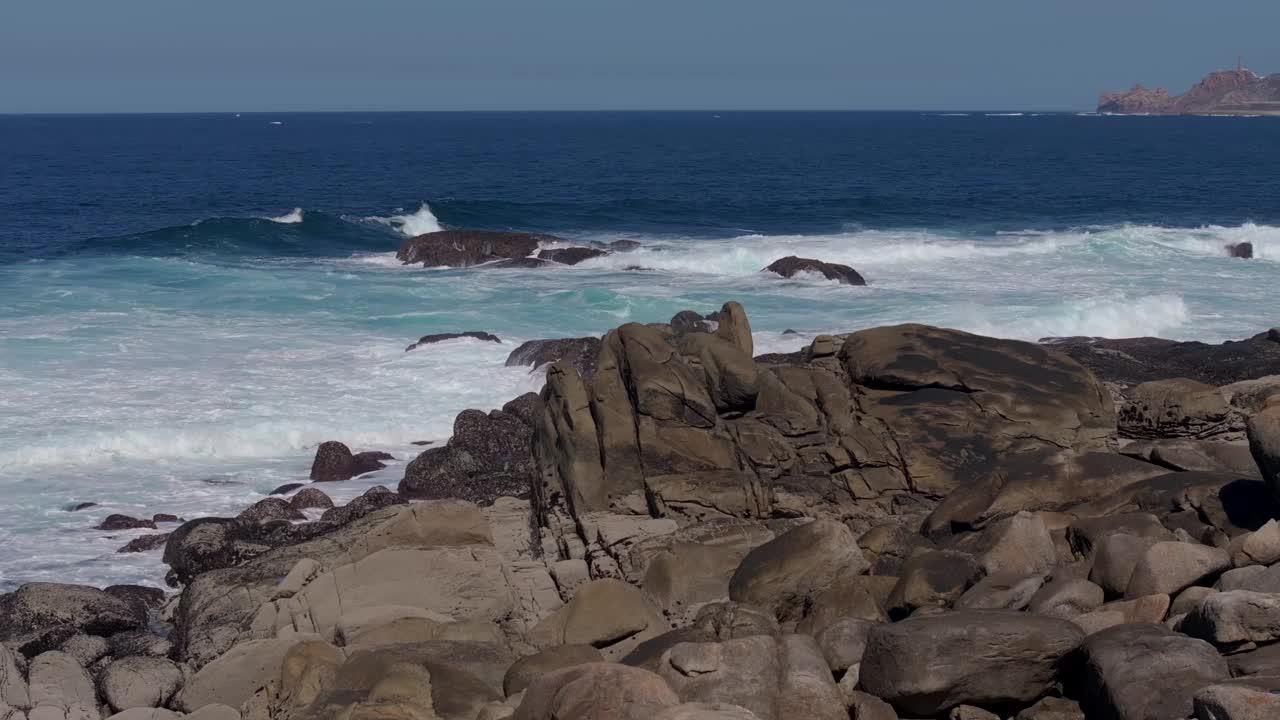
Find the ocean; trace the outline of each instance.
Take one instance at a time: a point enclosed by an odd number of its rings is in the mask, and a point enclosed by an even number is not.
[[[314,447],[325,439],[392,453],[398,461],[368,478],[323,486],[340,501],[379,483],[394,488],[421,441],[447,439],[456,412],[491,408],[541,385],[541,375],[502,362],[523,339],[599,334],[627,321],[664,321],[682,308],[709,312],[732,298],[747,307],[759,352],[798,349],[816,334],[913,320],[1006,337],[1149,335],[1215,341],[1248,336],[1280,323],[1280,118],[1120,117],[1067,113],[687,113],[260,114],[0,117],[0,551],[0,592],[30,581],[161,584],[160,553],[118,554],[115,550],[144,531],[106,532],[92,529],[108,514],[233,515],[280,484],[306,479]],[[641,248],[562,269],[446,270],[400,266],[393,254],[403,238],[446,226],[543,231],[574,241],[635,239]],[[779,278],[758,271],[786,254],[850,264],[868,279],[867,288]],[[404,352],[422,334],[467,330],[495,332],[504,344],[460,339]],[[1253,242],[1255,260],[1229,259],[1225,244]]]

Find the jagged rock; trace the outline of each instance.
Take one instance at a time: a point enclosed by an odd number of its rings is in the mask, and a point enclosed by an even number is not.
[[[520,259],[529,257],[538,249],[540,244],[564,243],[562,239],[551,235],[481,230],[443,230],[409,238],[403,242],[396,255],[405,264],[422,264],[426,267],[467,267],[507,259]]]
[[[431,334],[423,336],[417,341],[406,347],[405,353],[424,346],[456,339],[466,338],[502,344],[502,340],[495,335],[481,331],[468,331],[464,332]]]
[[[779,720],[790,717],[802,717],[817,720],[845,720],[849,714],[819,649],[813,639],[802,635],[754,636],[719,643],[684,643],[674,646],[663,655],[659,673],[684,702],[728,702],[745,707],[762,720]]]
[[[848,527],[835,521],[817,520],[791,530],[751,551],[742,561],[729,583],[729,599],[772,610],[780,620],[799,620],[807,603],[816,595],[844,576],[857,575],[866,571],[868,565]]]
[[[119,553],[131,553],[146,552],[163,548],[167,541],[170,533],[162,533],[160,534],[152,534],[141,536],[130,541],[116,551]]]
[[[984,574],[980,564],[969,554],[946,550],[926,550],[913,555],[903,566],[901,575],[887,600],[886,609],[892,618],[903,618],[920,608],[931,607],[945,607],[961,597],[965,591],[981,579]]]
[[[236,519],[240,521],[258,523],[280,520],[293,521],[307,519],[304,515],[287,501],[278,497],[268,497],[255,503],[238,515]]]
[[[513,716],[514,720],[651,720],[666,708],[680,704],[679,698],[661,677],[639,668],[603,663],[596,663],[570,667],[538,678],[527,689],[523,700]]]
[[[530,366],[536,369],[562,360],[568,363],[583,379],[588,380],[594,375],[602,342],[599,337],[582,337],[561,339],[531,340],[523,343],[510,353],[505,362],[505,366]]]
[[[1239,590],[1211,594],[1190,611],[1179,627],[1180,632],[1220,645],[1248,642],[1264,643],[1280,639],[1280,595]]]
[[[111,514],[95,528],[99,530],[112,531],[116,531],[136,529],[157,529],[155,522],[145,519],[140,519],[120,514]]]
[[[771,272],[786,278],[792,278],[797,275],[810,274],[820,275],[828,280],[834,280],[841,284],[861,286],[866,284],[866,280],[850,266],[824,262],[819,260],[788,256],[775,261],[761,271]]]
[[[590,663],[605,663],[605,657],[594,647],[584,644],[574,645],[570,644],[551,647],[516,661],[507,671],[503,680],[504,694],[509,697],[524,690],[537,678],[565,668]]]
[[[607,251],[599,248],[579,247],[542,249],[538,254],[539,258],[566,265],[576,265],[584,261],[611,254]]]
[[[1196,692],[1193,701],[1196,717],[1202,720],[1266,720],[1280,716],[1280,694],[1244,686],[1231,684],[1219,684],[1206,687]]]
[[[1280,100],[1280,79],[1275,76],[1259,76],[1249,69],[1237,68],[1232,70],[1219,70],[1209,73],[1183,95],[1171,96],[1163,87],[1150,90],[1138,84],[1128,91],[1102,93],[1097,108],[1099,113],[1137,114],[1252,114],[1269,110]]]
[[[154,657],[125,657],[108,664],[99,677],[98,685],[104,700],[117,712],[133,708],[152,708],[164,706],[177,691],[184,678],[178,666],[166,659]]]
[[[901,712],[932,716],[961,704],[987,705],[1024,704],[1036,701],[1059,681],[1059,669],[1064,657],[1076,648],[1085,634],[1066,620],[1006,611],[965,611],[917,618],[873,628],[861,664],[860,685],[870,693],[888,701]]]
[[[533,460],[530,448],[533,429],[522,415],[524,404],[537,405],[536,395],[530,394],[509,403],[505,408],[487,414],[476,410],[466,410],[455,418],[452,436],[446,445],[426,450],[406,467],[405,475],[399,485],[399,492],[411,497],[426,498],[454,498],[485,504],[504,496],[527,496],[533,477]]]
[[[1125,589],[1124,595],[1128,599],[1155,594],[1174,594],[1190,586],[1211,578],[1232,566],[1229,555],[1222,549],[1182,542],[1159,542],[1147,548],[1140,558]]]
[[[385,468],[382,460],[391,459],[387,453],[366,452],[353,455],[345,444],[335,441],[326,441],[319,446],[310,472],[310,480],[318,482],[344,481],[362,474]]]
[[[1087,717],[1112,718],[1116,720],[1152,720],[1156,718],[1186,718],[1192,714],[1192,696],[1202,687],[1229,678],[1226,662],[1209,643],[1178,634],[1158,625],[1121,625],[1100,631],[1088,637],[1081,647],[1083,667],[1081,704]]]
[[[1044,585],[1033,597],[1028,608],[1030,612],[1060,618],[1068,619],[1091,612],[1102,606],[1105,598],[1105,593],[1102,587],[1090,581],[1078,578],[1065,577],[1054,579]]]
[[[316,488],[306,487],[288,499],[289,506],[295,510],[316,509],[328,510],[335,506],[332,500],[328,495]]]
[[[141,613],[131,604],[96,588],[86,586],[45,583],[28,583],[11,593],[0,595],[0,640],[15,646],[34,641],[41,636],[53,632],[66,633],[53,647],[76,633],[104,636],[142,626],[146,620],[145,613]]]
[[[600,649],[608,659],[617,659],[627,654],[641,642],[655,637],[665,629],[661,615],[639,590],[624,582],[611,579],[601,579],[582,585],[572,599],[564,606],[538,624],[529,635],[535,644],[544,649],[560,645],[585,644]]]

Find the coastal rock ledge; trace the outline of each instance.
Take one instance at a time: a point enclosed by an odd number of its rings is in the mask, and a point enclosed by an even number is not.
[[[30,584],[0,597],[0,718],[7,720],[316,720],[733,720],[946,718],[1040,720],[1275,717],[1280,653],[1280,376],[1271,373],[1276,333],[1218,347],[1151,340],[1026,343],[913,324],[818,336],[802,351],[756,357],[745,308],[731,301],[712,314],[686,310],[664,323],[622,325],[601,338],[527,347],[515,361],[543,367],[546,384],[492,412],[461,412],[450,440],[409,462],[397,492],[378,486],[338,508],[317,487],[261,501],[235,518],[202,518],[181,524],[163,542],[176,597],[149,588]],[[334,442],[317,455],[317,475],[335,481],[361,469],[349,449]],[[1180,370],[1226,353],[1234,360],[1191,379]],[[317,520],[299,520],[303,508],[325,510]]]

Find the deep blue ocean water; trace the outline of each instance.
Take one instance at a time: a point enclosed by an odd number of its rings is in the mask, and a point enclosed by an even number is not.
[[[444,439],[458,410],[492,407],[541,383],[525,369],[502,367],[506,353],[521,339],[602,332],[625,321],[663,321],[682,308],[710,311],[731,298],[748,307],[760,350],[797,348],[815,333],[915,320],[1027,340],[1052,335],[1147,335],[1219,340],[1255,333],[1280,322],[1280,118],[908,113],[699,113],[260,114],[0,117],[0,493],[0,590],[26,580],[159,581],[158,556],[114,554],[134,533],[107,534],[89,529],[108,513],[234,514],[276,485],[305,477],[314,445],[330,438],[412,459],[415,439]],[[391,255],[404,237],[443,226],[548,231],[573,241],[635,239],[642,249],[569,268],[536,271],[440,270],[401,267]],[[790,253],[850,264],[869,279],[866,289],[760,275],[760,268]],[[501,346],[463,340],[405,353],[404,346],[424,333],[473,329],[496,332],[509,342]],[[399,478],[400,465],[336,489],[339,499]],[[1225,244],[1252,241],[1256,260],[1227,258]],[[75,500],[102,503],[78,514],[62,509]]]

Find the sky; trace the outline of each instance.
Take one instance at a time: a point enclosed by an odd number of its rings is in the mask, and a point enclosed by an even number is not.
[[[1210,70],[1234,66],[1238,54],[1257,72],[1280,72],[1280,44],[1273,41],[1280,19],[1280,3],[1263,0],[427,0],[0,0],[0,112],[144,112],[370,110],[810,109],[973,109],[1092,110],[1099,92],[1141,83],[1181,92]]]

